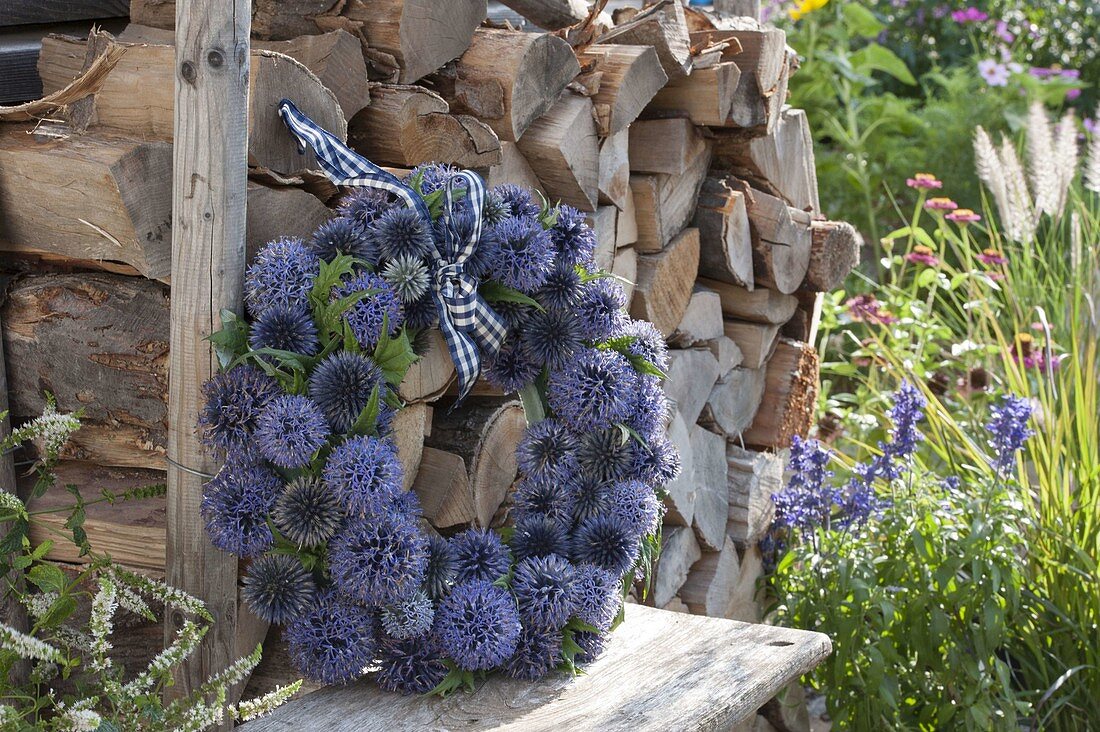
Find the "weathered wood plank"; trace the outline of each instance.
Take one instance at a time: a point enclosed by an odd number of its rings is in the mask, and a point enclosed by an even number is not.
[[[389,732],[406,729],[443,730],[449,729],[539,732],[563,729],[642,732],[677,730],[718,732],[750,716],[782,687],[822,661],[832,649],[827,637],[818,633],[669,612],[628,603],[625,624],[613,634],[604,655],[587,668],[588,674],[571,679],[558,674],[536,684],[493,677],[471,694],[460,693],[446,698],[396,695],[382,692],[367,682],[320,690],[240,729],[250,732],[297,732],[304,729],[321,729],[327,732]]]

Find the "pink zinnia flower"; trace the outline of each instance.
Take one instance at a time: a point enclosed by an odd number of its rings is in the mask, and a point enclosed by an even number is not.
[[[981,220],[981,216],[969,209],[962,208],[955,210],[945,216],[948,219],[960,224],[967,224],[976,222]]]
[[[922,245],[916,245],[912,251],[905,256],[906,262],[923,264],[929,266],[938,266],[940,262],[931,249]]]
[[[961,24],[982,22],[989,19],[988,14],[974,7],[969,7],[962,10],[953,11],[951,14],[952,19],[957,23]]]
[[[908,178],[906,182],[908,187],[919,189],[937,189],[942,188],[943,183],[937,179],[935,175],[927,173],[916,173],[913,178]]]
[[[982,251],[977,257],[979,261],[988,266],[997,266],[1006,264],[1008,260],[1002,253],[995,249],[987,248]]]
[[[958,208],[958,204],[949,198],[943,197],[934,197],[925,202],[925,208],[932,210],[945,210],[950,211]]]
[[[853,321],[874,323],[887,325],[897,322],[897,318],[883,309],[881,303],[872,295],[862,294],[847,300],[845,304]]]

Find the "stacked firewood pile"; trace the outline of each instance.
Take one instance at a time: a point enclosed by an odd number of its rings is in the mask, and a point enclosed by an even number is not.
[[[307,236],[338,201],[339,192],[313,171],[315,160],[297,151],[274,111],[284,96],[372,160],[399,173],[431,160],[478,170],[490,185],[516,183],[588,212],[598,238],[597,263],[629,282],[631,315],[651,321],[669,339],[671,362],[666,388],[675,406],[669,434],[683,456],[683,474],[668,490],[663,549],[651,591],[638,599],[661,607],[750,621],[761,620],[755,585],[763,570],[757,544],[767,527],[791,438],[809,429],[817,392],[818,367],[813,335],[820,292],[835,288],[857,261],[859,240],[851,225],[825,220],[818,202],[811,138],[804,112],[785,106],[787,80],[798,64],[782,33],[746,17],[716,17],[664,0],[643,10],[589,11],[578,0],[510,0],[505,4],[548,32],[528,32],[486,21],[486,0],[253,0],[247,244],[250,250],[277,236]],[[0,113],[0,245],[7,271],[1,309],[13,416],[34,417],[49,390],[64,410],[85,409],[85,423],[61,469],[66,482],[122,487],[160,481],[164,467],[172,225],[173,83],[206,69],[174,62],[172,0],[131,0],[131,25],[116,38],[94,31],[89,39],[47,37],[38,64],[45,94],[69,95],[61,110],[32,106]],[[417,345],[423,356],[400,389],[407,403],[396,426],[401,457],[430,523],[444,534],[468,525],[497,526],[506,522],[523,414],[518,402],[481,384],[466,407],[449,413],[454,368],[437,333]],[[93,542],[122,561],[155,573],[164,569],[163,504],[88,517]],[[93,96],[71,92],[84,83]]]

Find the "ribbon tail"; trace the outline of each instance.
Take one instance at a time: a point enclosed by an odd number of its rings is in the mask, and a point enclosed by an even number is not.
[[[480,375],[481,364],[476,345],[472,339],[465,333],[457,329],[446,312],[446,307],[440,299],[440,328],[444,335],[452,360],[455,363],[459,386],[459,395],[454,406],[461,404],[468,395]]]

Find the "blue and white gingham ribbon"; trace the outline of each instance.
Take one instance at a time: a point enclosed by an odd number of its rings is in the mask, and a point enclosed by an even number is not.
[[[478,294],[478,280],[466,271],[465,264],[474,253],[480,240],[485,189],[480,176],[470,171],[461,171],[446,182],[442,230],[435,238],[432,290],[439,312],[440,324],[458,375],[460,402],[469,392],[481,371],[481,351],[492,357],[499,351],[507,334],[505,322]],[[416,211],[433,232],[431,215],[423,199],[395,176],[357,154],[336,137],[320,127],[288,100],[283,99],[279,107],[279,114],[304,151],[307,147],[313,150],[324,173],[336,185],[372,187],[390,192]],[[474,218],[472,232],[466,240],[461,240],[453,222],[455,184],[464,182]]]

